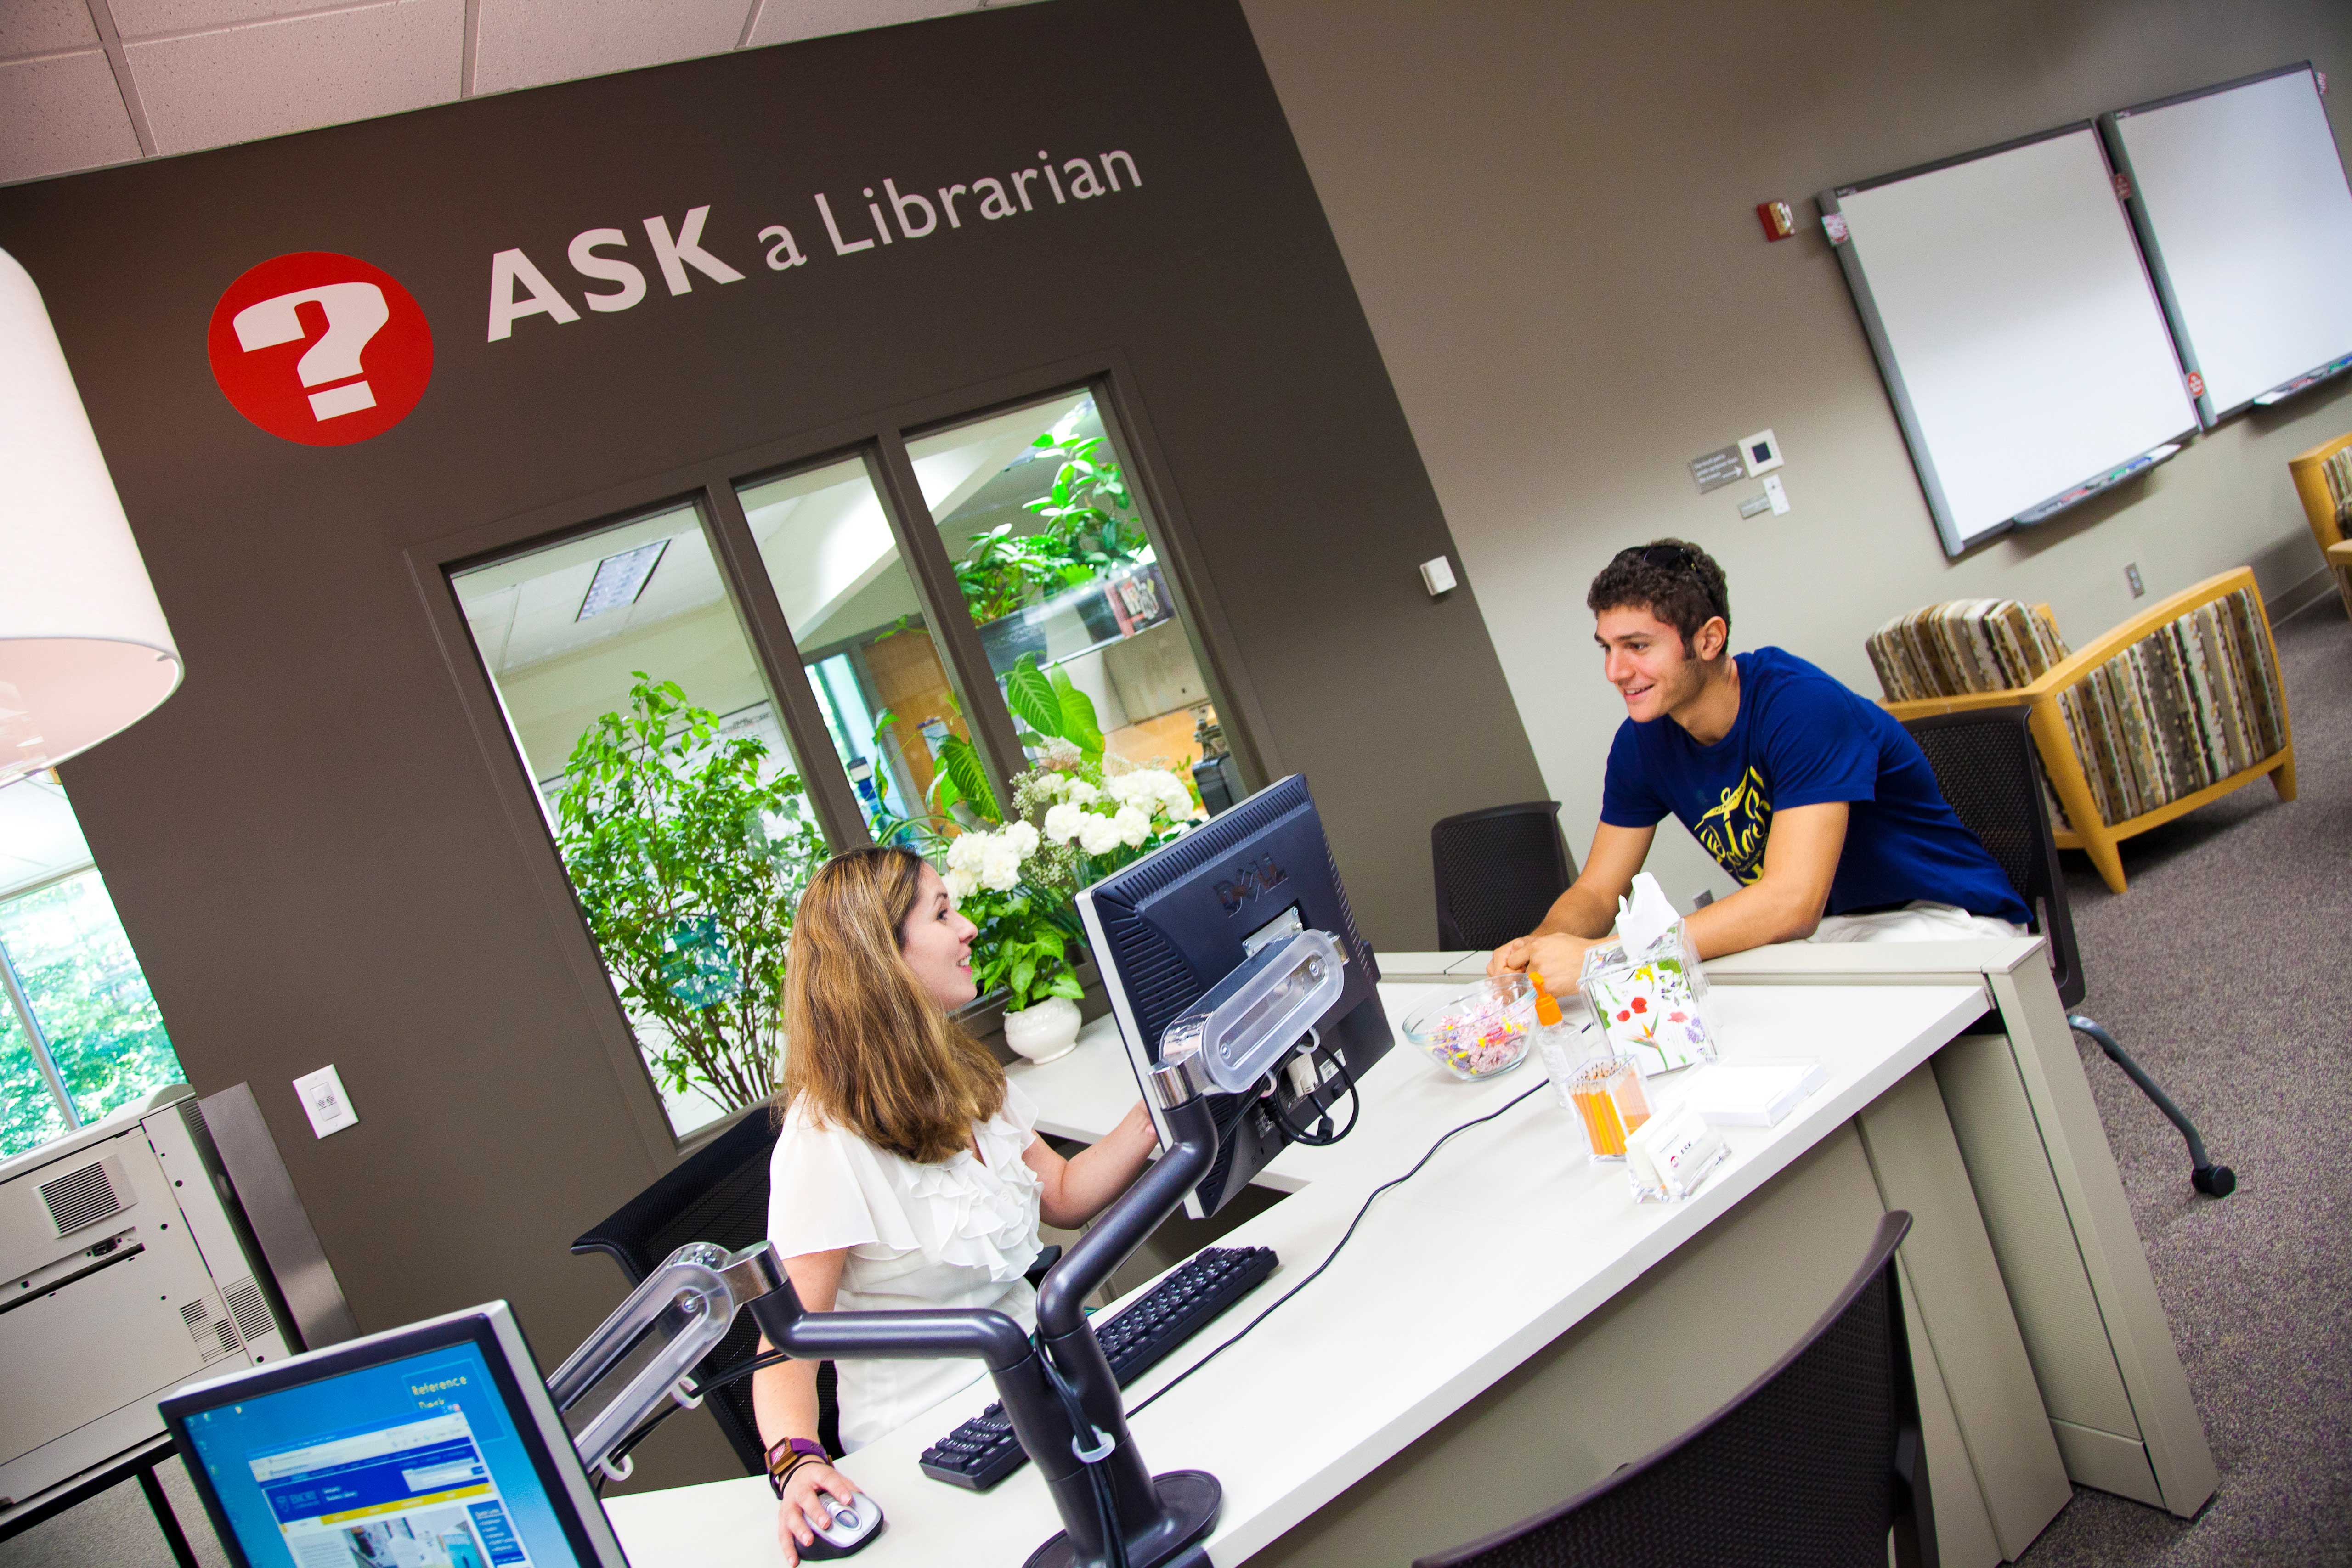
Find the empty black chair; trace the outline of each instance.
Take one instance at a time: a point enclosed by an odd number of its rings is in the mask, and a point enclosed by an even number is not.
[[[755,1244],[767,1237],[771,1156],[778,1133],[772,1116],[761,1110],[746,1116],[572,1244],[573,1253],[602,1251],[617,1260],[633,1288],[681,1245],[700,1241],[736,1250]],[[751,1380],[743,1377],[718,1388],[705,1403],[750,1475],[764,1474],[764,1451],[753,1414]],[[755,1354],[759,1332],[748,1314],[741,1314],[724,1339],[697,1364],[701,1378],[739,1365]],[[818,1369],[819,1439],[835,1454],[841,1452],[834,1367],[826,1361]]]
[[[1418,1560],[1414,1568],[1885,1568],[1890,1530],[1898,1568],[1935,1568],[1938,1561],[1917,1404],[1895,1268],[1895,1249],[1911,1225],[1908,1213],[1885,1215],[1858,1271],[1801,1342],[1751,1385],[1697,1426],[1558,1507],[1458,1549]]]
[[[2048,938],[2053,978],[2063,1007],[2072,1009],[2084,999],[2085,987],[2063,879],[2044,804],[2042,775],[2027,724],[2027,706],[1984,708],[1906,720],[1906,727],[1920,744],[1947,800],[2002,870],[2033,916],[2033,930]],[[2069,1025],[2098,1044],[2182,1134],[2192,1161],[2192,1186],[2199,1191],[2219,1198],[2234,1190],[2234,1174],[2211,1161],[2197,1128],[2102,1025],[2070,1009]]]
[[[1442,819],[1431,830],[1439,948],[1447,950],[1490,949],[1532,931],[1575,878],[1576,869],[1558,821],[1559,802],[1545,800],[1490,808]]]

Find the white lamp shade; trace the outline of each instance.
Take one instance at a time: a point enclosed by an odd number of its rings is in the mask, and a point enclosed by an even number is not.
[[[32,280],[15,258],[0,251],[0,785],[72,757],[143,716],[173,691],[182,677],[182,664],[49,319]]]

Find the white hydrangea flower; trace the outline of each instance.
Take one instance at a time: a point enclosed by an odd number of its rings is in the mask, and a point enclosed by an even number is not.
[[[1066,801],[1081,806],[1091,803],[1099,799],[1102,793],[1096,786],[1082,779],[1072,777],[1066,779],[1062,793]]]
[[[949,873],[977,873],[989,833],[967,832],[959,836],[949,844],[946,859]]]
[[[1067,843],[1080,832],[1082,822],[1088,819],[1078,804],[1066,801],[1048,808],[1044,819],[1044,830],[1045,838],[1055,843]]]
[[[1139,848],[1151,834],[1150,814],[1135,804],[1122,807],[1111,820],[1119,841],[1129,848]]]
[[[1019,881],[1021,857],[1015,851],[1007,834],[990,835],[984,846],[979,873],[980,885],[992,891],[1010,891]]]
[[[1149,770],[1139,770],[1111,777],[1106,779],[1105,789],[1112,800],[1122,807],[1156,796],[1157,790],[1150,782]]]
[[[943,881],[950,893],[951,899],[959,904],[978,889],[978,875],[971,870],[952,866],[943,873]]]
[[[1122,843],[1122,830],[1118,819],[1090,813],[1080,816],[1076,835],[1079,847],[1087,854],[1102,854]]]
[[[1015,821],[1004,830],[1002,836],[1012,847],[1017,860],[1024,860],[1037,849],[1040,840],[1038,830],[1025,820]]]

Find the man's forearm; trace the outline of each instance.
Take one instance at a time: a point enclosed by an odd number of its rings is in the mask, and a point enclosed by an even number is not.
[[[1819,923],[1820,909],[1805,901],[1792,900],[1765,881],[1752,884],[1691,914],[1685,919],[1686,931],[1701,959],[1709,959],[1780,942],[1809,937]]]
[[[1591,939],[1606,936],[1615,924],[1616,899],[1580,880],[1570,886],[1556,901],[1532,936],[1559,934]]]

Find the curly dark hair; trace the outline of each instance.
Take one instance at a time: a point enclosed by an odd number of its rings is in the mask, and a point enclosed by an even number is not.
[[[1727,579],[1720,566],[1703,549],[1684,540],[1665,538],[1619,551],[1595,578],[1588,593],[1588,607],[1596,616],[1606,610],[1623,607],[1641,609],[1677,630],[1687,654],[1696,632],[1710,619],[1718,617],[1730,623]]]

